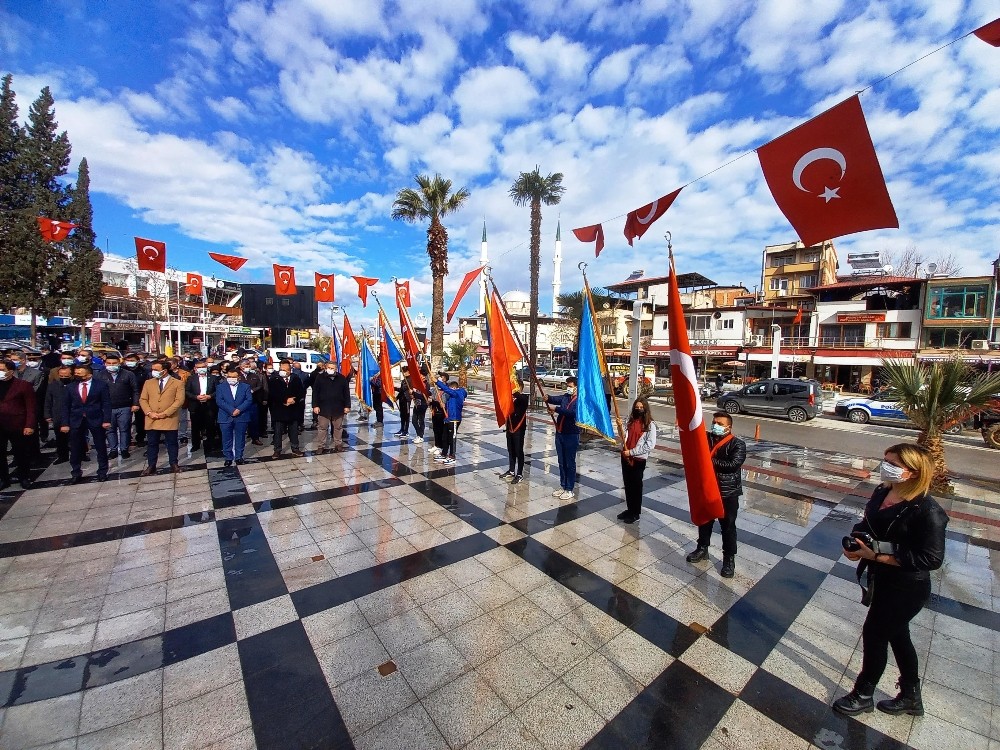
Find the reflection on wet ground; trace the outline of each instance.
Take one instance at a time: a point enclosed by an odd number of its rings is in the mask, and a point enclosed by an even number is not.
[[[764,442],[749,443],[735,578],[721,579],[717,547],[708,563],[686,564],[693,541],[678,447],[670,428],[646,473],[644,513],[633,526],[617,522],[622,496],[618,455],[599,441],[585,441],[579,456],[579,483],[573,500],[555,499],[558,473],[549,424],[537,419],[528,434],[525,482],[513,487],[497,477],[507,466],[504,438],[476,395],[462,428],[457,466],[435,464],[428,448],[352,425],[348,452],[272,460],[267,448],[240,467],[222,467],[221,455],[188,459],[183,474],[139,477],[140,460],[119,461],[113,481],[68,486],[65,467],[46,468],[31,491],[0,496],[0,747],[479,748],[731,748],[989,747],[1000,742],[1000,712],[994,720],[1000,634],[994,559],[1000,526],[996,489],[968,482],[943,502],[951,514],[946,565],[934,576],[932,600],[912,626],[924,676],[925,717],[836,716],[828,703],[849,688],[860,662],[861,608],[853,570],[839,554],[839,539],[856,520],[873,485],[870,460]],[[877,697],[895,693],[891,663]]]

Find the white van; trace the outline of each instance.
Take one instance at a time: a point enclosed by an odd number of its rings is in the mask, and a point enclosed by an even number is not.
[[[300,362],[302,371],[308,373],[312,373],[318,366],[327,361],[328,357],[321,353],[314,350],[295,348],[283,347],[267,349],[266,353],[272,360],[276,368],[281,359],[285,359],[295,362]]]

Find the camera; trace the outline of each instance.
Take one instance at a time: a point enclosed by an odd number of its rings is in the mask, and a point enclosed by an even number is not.
[[[849,535],[842,538],[842,548],[851,552],[858,552],[861,548],[858,539],[871,549],[876,549],[877,542],[871,535],[866,532],[853,532]]]

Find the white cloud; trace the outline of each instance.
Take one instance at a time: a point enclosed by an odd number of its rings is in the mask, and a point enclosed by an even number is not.
[[[591,74],[591,91],[595,93],[609,92],[617,89],[627,82],[630,77],[635,58],[646,50],[645,45],[633,45],[622,49],[618,50],[604,57]]]
[[[232,96],[227,96],[220,99],[212,98],[207,98],[205,102],[209,109],[224,120],[232,122],[249,116],[250,112],[249,108],[244,102],[237,98]]]
[[[485,120],[504,121],[517,118],[531,111],[532,105],[538,97],[538,92],[523,71],[510,66],[497,66],[490,68],[475,68],[466,73],[456,88],[452,97],[458,108],[463,122],[467,123]]]
[[[591,54],[583,44],[569,40],[561,34],[555,34],[544,40],[538,37],[516,32],[508,36],[507,45],[518,61],[536,80],[552,77],[559,79],[578,82],[585,77],[590,62]]]

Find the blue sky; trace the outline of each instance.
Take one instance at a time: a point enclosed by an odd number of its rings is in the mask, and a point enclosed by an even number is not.
[[[480,0],[306,0],[209,2],[12,0],[0,12],[0,66],[13,74],[22,116],[43,85],[53,88],[58,119],[74,146],[73,173],[81,155],[90,161],[96,229],[102,248],[128,255],[135,235],[167,241],[170,264],[180,270],[233,275],[207,258],[208,250],[249,256],[239,280],[267,281],[271,262],[295,264],[300,283],[312,284],[312,271],[337,272],[337,302],[365,321],[351,273],[379,277],[390,300],[389,277],[411,278],[415,311],[431,312],[424,229],[389,220],[393,195],[419,172],[440,172],[473,193],[465,209],[445,220],[451,237],[446,307],[464,272],[477,265],[483,218],[500,290],[528,289],[528,209],[512,206],[506,191],[520,171],[563,172],[566,192],[561,206],[543,209],[542,310],[551,306],[552,252],[557,217],[562,215],[564,292],[581,287],[577,261],[588,260],[591,284],[613,284],[640,267],[650,275],[666,273],[663,231],[672,231],[679,272],[698,271],[721,283],[758,284],[762,246],[796,239],[770,197],[755,154],[748,154],[690,186],[633,250],[623,239],[624,214],[738,157],[937,47],[997,17],[994,0],[800,1],[676,0],[576,0],[487,3]],[[987,273],[1000,248],[1000,162],[995,151],[1000,122],[1000,51],[970,36],[867,91],[861,99],[901,227],[836,240],[843,264],[848,252],[915,248],[929,259],[952,252],[968,274]],[[599,260],[566,230],[604,220],[608,244]],[[460,312],[476,308],[472,293]]]

